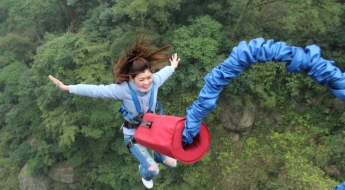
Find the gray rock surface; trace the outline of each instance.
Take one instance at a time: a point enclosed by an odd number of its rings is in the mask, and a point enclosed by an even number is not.
[[[46,175],[32,176],[29,171],[27,165],[25,165],[21,170],[18,176],[20,190],[50,190],[50,185],[52,182],[52,180]]]

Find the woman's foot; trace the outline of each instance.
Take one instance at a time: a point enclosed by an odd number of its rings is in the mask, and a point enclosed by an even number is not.
[[[142,177],[141,178],[143,183],[146,188],[151,189],[153,187],[153,183],[152,179],[148,181],[146,180]],[[139,165],[139,174],[140,172],[140,166],[142,165]]]

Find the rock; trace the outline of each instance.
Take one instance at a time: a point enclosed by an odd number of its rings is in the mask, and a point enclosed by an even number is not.
[[[70,189],[78,189],[79,185],[80,187],[80,182],[72,182],[74,183],[70,183],[69,186]]]
[[[332,103],[331,107],[336,111],[339,113],[341,113],[345,111],[345,102],[337,98],[336,97]]]
[[[332,108],[326,108],[323,113],[328,114],[330,113],[331,109]]]
[[[53,179],[54,181],[66,183],[71,183],[75,182],[73,170],[74,170],[74,165],[70,164],[66,164],[65,162],[58,162],[49,169],[48,173],[49,177]]]
[[[18,176],[20,190],[48,190],[50,189],[50,185],[52,182],[52,180],[47,176],[46,175],[32,176],[29,171],[27,165],[25,165],[21,170]]]
[[[336,165],[332,165],[327,167],[326,168],[325,170],[327,174],[335,176],[340,176],[341,174],[338,167]]]
[[[32,146],[37,147],[39,147],[39,142],[38,144],[37,138],[36,140],[32,134],[28,136],[27,136],[25,140]]]
[[[246,104],[251,106],[245,106],[237,109],[228,107],[224,107],[222,112],[221,115],[221,121],[223,124],[224,128],[230,131],[231,132],[236,132],[241,134],[242,135],[247,135],[250,131],[254,123],[256,110],[255,112],[255,107],[252,103],[248,103]]]
[[[275,121],[273,117],[269,116],[265,117],[263,120],[265,125],[269,125],[274,123],[274,121]]]
[[[281,125],[283,121],[282,114],[278,112],[275,112],[271,114],[274,119],[275,119],[276,123],[280,125],[280,123]]]
[[[294,132],[292,131],[294,131],[294,127],[293,124],[290,124],[286,126],[285,129],[284,133]]]
[[[299,110],[300,107],[298,102],[294,99],[290,99],[290,104],[292,109],[295,110]]]
[[[240,139],[240,134],[236,133],[237,132],[233,132],[231,133],[230,134],[231,140],[234,142],[238,142]]]
[[[241,128],[251,128],[254,122],[255,116],[255,111],[252,109],[247,107],[243,110],[243,114],[239,124],[240,129]]]

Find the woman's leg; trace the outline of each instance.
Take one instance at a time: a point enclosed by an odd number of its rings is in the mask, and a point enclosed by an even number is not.
[[[177,160],[168,156],[161,154],[155,151],[153,151],[154,158],[155,162],[164,164],[166,166],[170,168],[173,168],[177,166]]]
[[[140,163],[140,168],[139,168],[141,176],[147,181],[149,181],[153,178],[159,174],[159,169],[158,165],[152,157],[148,151],[148,149],[137,143],[135,143],[131,148],[130,146],[130,151]],[[128,141],[132,140],[134,136],[130,135],[124,135],[124,139],[127,146]]]

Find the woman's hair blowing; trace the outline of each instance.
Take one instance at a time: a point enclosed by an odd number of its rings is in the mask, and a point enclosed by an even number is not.
[[[154,69],[161,68],[165,65],[169,58],[168,56],[163,55],[164,51],[171,47],[169,44],[160,48],[157,48],[152,45],[149,40],[143,37],[137,37],[136,43],[132,45],[132,47],[124,51],[119,57],[118,61],[112,60],[114,78],[113,83],[120,84],[125,81],[128,81],[130,76],[134,78],[137,74],[143,72],[147,69],[151,70]]]

